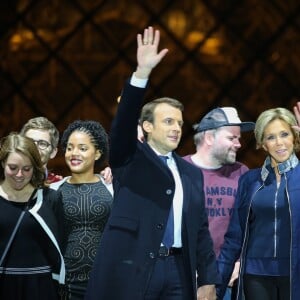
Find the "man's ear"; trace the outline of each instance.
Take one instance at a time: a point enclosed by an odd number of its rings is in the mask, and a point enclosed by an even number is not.
[[[212,145],[215,139],[215,135],[211,132],[206,131],[204,134],[204,139],[206,144],[211,145]]]
[[[148,121],[144,121],[142,124],[142,126],[145,132],[150,133],[151,133],[152,129],[153,129],[153,125],[152,123]]]
[[[50,159],[53,159],[56,155],[58,151],[58,150],[57,146],[55,149],[54,147],[50,155]]]

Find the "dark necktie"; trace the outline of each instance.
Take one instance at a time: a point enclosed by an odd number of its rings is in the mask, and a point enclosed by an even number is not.
[[[162,242],[164,246],[168,247],[166,248],[171,248],[174,242],[174,216],[173,209],[173,205],[172,203],[170,210],[168,218],[167,224]],[[167,161],[169,157],[167,156],[161,156],[160,154],[159,158],[164,162],[164,164],[168,167]]]

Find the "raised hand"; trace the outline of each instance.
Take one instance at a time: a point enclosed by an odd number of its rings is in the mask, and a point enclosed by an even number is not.
[[[168,51],[166,48],[158,52],[158,48],[160,40],[160,34],[159,30],[153,30],[153,27],[149,26],[148,28],[144,29],[144,34],[137,34],[137,46],[138,44],[137,53],[137,61],[138,65],[135,74],[136,77],[141,78],[148,78],[152,70],[162,59]]]
[[[294,129],[300,132],[300,101],[298,101],[294,107],[294,109],[293,107],[294,112],[298,125],[299,126],[293,126]]]

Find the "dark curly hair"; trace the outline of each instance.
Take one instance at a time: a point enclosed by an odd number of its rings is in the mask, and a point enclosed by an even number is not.
[[[91,120],[75,120],[74,122],[70,123],[63,133],[61,140],[61,145],[63,152],[65,152],[69,138],[72,133],[76,131],[83,132],[89,135],[92,143],[96,149],[100,151],[101,155],[100,159],[95,162],[100,165],[107,159],[109,147],[108,144],[108,136],[105,130],[102,125],[98,122]]]

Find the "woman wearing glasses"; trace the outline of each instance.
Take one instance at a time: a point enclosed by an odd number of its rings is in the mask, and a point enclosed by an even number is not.
[[[45,175],[44,170],[37,148],[32,139],[13,133],[1,140],[0,153],[0,253],[0,299],[29,300],[37,300],[44,299],[53,300],[58,299],[58,285],[53,279],[63,284],[65,277],[64,261],[59,247],[60,235],[59,229],[62,228],[62,201],[61,194],[44,186]]]

